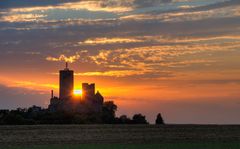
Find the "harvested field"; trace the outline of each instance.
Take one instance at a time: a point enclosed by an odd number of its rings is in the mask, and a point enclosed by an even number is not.
[[[207,143],[205,142],[226,143],[232,142],[240,144],[240,125],[168,125],[164,126],[148,125],[33,125],[31,126],[0,126],[0,146],[15,146],[48,145],[61,144],[59,145],[74,144],[161,144],[184,143]]]

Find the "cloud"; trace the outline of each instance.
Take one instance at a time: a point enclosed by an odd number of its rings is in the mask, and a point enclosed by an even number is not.
[[[31,90],[23,88],[17,87],[7,87],[3,85],[0,85],[0,94],[1,94],[0,98],[1,106],[0,104],[0,109],[15,109],[19,107],[25,108],[29,107],[33,105],[37,105],[45,107],[47,107],[47,106],[49,102],[49,97],[48,93],[40,91]]]
[[[62,61],[72,63],[79,59],[80,57],[80,55],[78,54],[71,56],[69,56],[69,57],[62,54],[63,55],[61,55],[58,57],[57,58],[49,56],[47,57],[46,58],[47,61],[56,61],[54,62]]]
[[[6,22],[12,22],[10,23],[17,22],[30,22],[39,21],[43,21],[46,16],[47,15],[35,14],[15,14],[11,15],[5,15],[1,17],[1,21]]]
[[[8,86],[11,87],[18,87],[32,90],[36,90],[37,92],[37,90],[41,91],[46,89],[46,88],[50,89],[48,88],[53,89],[58,89],[58,86],[54,84],[43,84],[27,81],[15,81],[14,84]]]
[[[5,9],[14,8],[25,7],[29,7],[44,6],[57,5],[68,2],[75,2],[80,0],[67,0],[63,1],[55,0],[48,1],[50,0],[40,0],[42,1],[36,0],[30,0],[32,1],[26,0],[5,0],[0,2],[0,8]]]
[[[155,6],[164,3],[169,3],[173,1],[171,0],[121,0],[67,0],[63,1],[55,0],[47,1],[49,0],[40,0],[42,1],[34,0],[30,1],[26,0],[6,0],[1,2],[0,8],[4,9],[15,8],[33,8],[42,7],[40,8],[48,7],[63,8],[63,6],[70,6],[69,9],[73,8],[77,8],[77,9],[81,8],[88,9],[92,11],[103,11],[108,11],[108,10],[121,12],[124,11],[128,11],[132,9],[130,8],[137,7],[146,7]]]
[[[123,15],[120,19],[124,20],[129,19],[141,21],[152,20],[157,20],[161,22],[175,22],[192,21],[203,20],[211,18],[221,18],[232,17],[236,17],[240,16],[240,6],[236,5],[237,6],[232,6],[221,8],[216,9],[212,10],[205,10],[191,11],[185,10],[187,11],[175,11],[171,12],[171,11],[163,13],[155,14],[157,13],[148,13],[136,14],[124,16]]]
[[[83,42],[79,42],[79,44],[96,44],[94,45],[99,44],[107,44],[122,43],[132,43],[143,42],[143,40],[131,38],[108,38],[104,37],[102,38],[88,39]]]
[[[112,77],[122,77],[133,76],[142,75],[145,73],[141,71],[127,70],[122,70],[120,71],[113,71],[97,72],[91,72],[77,73],[74,75],[79,76],[97,76]]]
[[[205,58],[197,59],[183,60],[181,59],[190,55],[198,55],[210,52],[218,51],[225,51],[219,46],[208,46],[204,47],[192,46],[186,47],[188,46],[174,46],[176,47],[168,46],[152,46],[150,47],[146,47],[127,49],[108,50],[104,50],[100,51],[97,55],[91,56],[90,57],[92,61],[101,67],[106,68],[111,70],[115,68],[115,71],[99,72],[87,73],[82,75],[90,75],[115,76],[119,77],[124,76],[132,76],[136,75],[147,76],[151,79],[155,74],[159,74],[159,77],[162,77],[160,71],[166,71],[170,69],[170,72],[175,72],[169,68],[177,68],[188,69],[197,65],[197,66],[203,68],[213,65],[218,61],[215,59],[203,59]],[[224,50],[228,51],[227,49]]]
[[[0,80],[1,82],[0,87],[1,85],[9,88],[20,88],[28,90],[31,90],[37,92],[45,92],[46,90],[47,88],[47,90],[54,89],[58,89],[58,85],[57,85],[53,83],[52,84],[48,82],[42,83],[44,82],[36,82],[34,81],[38,81],[40,80],[30,81],[30,79],[26,79],[22,77],[19,80],[17,79],[9,77],[11,76],[5,77],[0,76]],[[26,80],[28,81],[25,81]]]
[[[201,11],[210,11],[210,8],[214,9],[219,8],[230,6],[236,6],[233,4],[239,4],[235,2],[237,1],[225,2],[206,3],[206,5],[198,7],[193,5],[187,5],[186,1],[176,0],[178,1],[166,0],[147,0],[149,1],[141,0],[79,0],[57,1],[53,1],[49,2],[44,0],[45,1],[38,1],[34,0],[30,2],[26,1],[26,0],[14,2],[10,0],[6,0],[10,2],[3,2],[2,7],[5,8],[10,8],[8,9],[3,9],[1,13],[3,14],[2,21],[12,21],[19,22],[30,21],[34,21],[33,17],[39,21],[54,21],[60,19],[60,20],[77,19],[82,19],[84,20],[96,18],[97,19],[119,19],[117,17],[128,18],[128,15],[133,16],[138,16],[142,15],[146,13],[151,15],[154,17],[151,19],[157,19],[161,18],[160,15],[165,13],[173,15],[173,13],[186,13],[188,16],[187,11],[193,13]],[[147,7],[152,7],[161,6],[164,5],[169,8],[165,12],[161,10],[159,13],[157,8],[152,11],[143,10]],[[186,5],[170,5],[166,5],[167,4],[172,4],[175,3],[182,3]],[[51,13],[52,11],[61,14],[65,14],[57,16]],[[143,14],[139,14],[138,9],[140,9]],[[146,15],[150,20],[150,16]],[[97,11],[99,13],[93,13]],[[181,9],[184,7],[184,10]],[[159,14],[156,16],[154,15]]]
[[[133,36],[121,38],[109,38],[105,37],[99,38],[91,38],[79,43],[80,44],[88,45],[92,45],[117,44],[140,43],[149,43],[147,44],[155,43],[174,44],[174,45],[179,44],[186,43],[184,44],[202,43],[207,42],[218,43],[221,41],[227,41],[225,40],[232,41],[236,41],[240,40],[240,36],[236,35],[222,35],[216,36],[196,37],[181,37],[167,36],[161,35],[163,36],[159,36],[155,35],[157,36]]]
[[[174,1],[170,0],[134,0],[133,5],[138,8],[146,7],[150,7],[157,6],[161,4],[170,3]]]
[[[240,1],[236,0],[226,0],[226,1],[224,0],[224,1],[213,3],[214,4],[205,5],[197,7],[195,7],[188,10],[193,11],[204,11],[217,9],[227,7],[235,6],[240,5]]]
[[[27,7],[21,6],[23,7],[14,7],[14,6],[8,10],[8,11],[13,12],[23,12],[44,11],[56,9],[61,10],[86,10],[96,12],[94,11],[112,12],[116,13],[120,12],[124,12],[131,11],[132,9],[131,5],[126,5],[130,3],[129,2],[121,0],[122,1],[114,0],[108,0],[110,1],[102,0],[82,0],[77,1],[67,1],[56,4],[58,5],[53,5],[50,3],[42,6],[40,2],[38,6],[36,3],[33,7],[29,7],[30,5]]]
[[[183,9],[186,9],[195,8],[195,6],[186,5],[182,5],[177,8]]]

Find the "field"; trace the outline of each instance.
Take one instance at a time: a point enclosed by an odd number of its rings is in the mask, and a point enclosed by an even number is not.
[[[103,149],[178,149],[230,149],[240,149],[240,125],[168,125],[164,126],[148,125],[38,125],[40,126],[34,125],[31,126],[0,126],[0,148],[19,149],[31,148],[32,149]]]

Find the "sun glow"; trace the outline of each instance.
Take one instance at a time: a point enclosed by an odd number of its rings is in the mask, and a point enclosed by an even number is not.
[[[74,90],[73,94],[76,96],[81,96],[82,94],[82,90],[76,90],[78,89]]]

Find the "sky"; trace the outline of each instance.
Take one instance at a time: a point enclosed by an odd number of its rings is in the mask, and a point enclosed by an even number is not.
[[[13,109],[19,107],[28,107],[32,105],[38,105],[44,107],[49,106],[50,92],[53,89],[58,97],[58,72],[65,67],[65,61],[70,62],[69,67],[75,71],[75,89],[81,89],[82,82],[96,83],[97,90],[101,92],[106,101],[113,100],[118,106],[117,115],[127,114],[130,118],[134,113],[143,113],[152,124],[157,114],[161,113],[166,123],[195,124],[240,124],[239,116],[240,112],[240,0],[234,0],[109,0],[9,0],[1,0],[0,6],[0,109]]]

